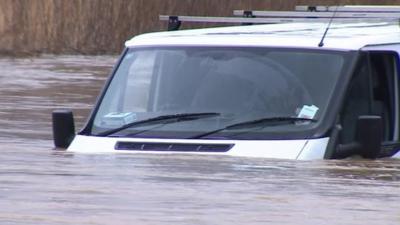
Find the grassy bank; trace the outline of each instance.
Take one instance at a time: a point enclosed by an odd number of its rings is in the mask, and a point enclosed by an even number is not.
[[[137,34],[145,32],[164,30],[167,24],[158,21],[158,14],[171,14],[217,16],[226,16],[231,15],[233,9],[285,10],[292,10],[294,6],[302,4],[309,5],[321,4],[325,5],[340,4],[400,4],[400,0],[345,0],[339,1],[329,0],[217,0],[0,0],[0,53],[15,55],[24,54],[47,53],[63,54],[68,53],[99,54],[112,54],[119,53],[123,47],[124,41]]]

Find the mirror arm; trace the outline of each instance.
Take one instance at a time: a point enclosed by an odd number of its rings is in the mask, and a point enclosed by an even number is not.
[[[335,159],[341,159],[349,157],[355,155],[359,154],[362,148],[362,146],[360,143],[356,142],[351,142],[353,143],[345,144],[339,144],[336,149],[334,156]]]

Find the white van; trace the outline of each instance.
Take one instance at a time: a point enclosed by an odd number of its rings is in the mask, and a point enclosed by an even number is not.
[[[58,110],[53,113],[53,129],[56,147],[66,148],[72,152],[96,153],[111,152],[133,153],[204,154],[308,160],[313,159],[338,159],[358,155],[367,158],[395,157],[400,158],[400,101],[399,80],[400,62],[399,58],[400,46],[399,7],[389,7],[374,8],[366,7],[339,7],[329,8],[307,7],[315,12],[302,11],[290,12],[235,12],[245,14],[248,18],[236,17],[188,17],[168,16],[170,30],[177,29],[182,21],[202,22],[243,23],[247,26],[239,26],[163,32],[140,35],[126,42],[126,48],[105,86],[84,128],[75,136],[71,110]]]

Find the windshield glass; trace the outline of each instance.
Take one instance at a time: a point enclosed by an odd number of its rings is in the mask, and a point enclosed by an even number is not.
[[[318,125],[318,121],[323,117],[335,86],[345,64],[346,52],[290,49],[258,48],[188,47],[163,48],[149,48],[129,49],[122,60],[105,94],[95,115],[91,130],[92,135],[108,133],[118,136],[150,137],[159,138],[187,138],[199,136],[206,138],[251,138],[255,135],[299,131],[306,130]],[[278,123],[269,123],[264,121],[261,125],[244,127],[240,129],[222,129],[240,123],[276,117],[283,118],[288,117],[288,120],[282,120]],[[193,119],[176,119],[176,114],[209,113],[216,116],[201,117]],[[293,122],[292,118],[305,118],[314,121],[298,120],[301,122]],[[209,132],[213,135],[204,137],[200,134]],[[136,123],[149,119],[151,123],[144,122]],[[211,131],[220,129],[220,132],[212,133]],[[171,120],[171,114],[175,119]],[[111,130],[119,132],[107,132]]]

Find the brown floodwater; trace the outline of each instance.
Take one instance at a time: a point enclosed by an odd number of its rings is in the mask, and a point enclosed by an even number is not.
[[[107,224],[150,224],[198,225],[227,224],[329,224],[363,225],[367,224],[400,225],[400,160],[384,160],[296,161],[214,156],[122,154],[75,154],[53,150],[51,127],[51,110],[70,107],[74,112],[77,128],[82,127],[117,57],[113,56],[53,56],[49,55],[32,58],[0,58],[0,65],[0,181],[0,225]]]

